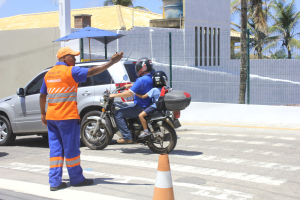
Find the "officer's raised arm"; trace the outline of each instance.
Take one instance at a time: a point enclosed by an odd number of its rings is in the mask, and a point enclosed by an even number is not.
[[[93,67],[88,70],[87,77],[93,76],[97,74],[101,73],[110,67],[114,64],[118,62],[122,59],[123,55],[123,50],[121,53],[117,53],[112,56],[110,60],[110,61],[105,64]]]

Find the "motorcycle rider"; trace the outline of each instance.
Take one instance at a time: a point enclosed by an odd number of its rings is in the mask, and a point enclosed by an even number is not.
[[[119,97],[123,97],[125,98],[134,95],[134,104],[128,107],[120,109],[115,112],[115,117],[116,123],[120,131],[123,136],[124,137],[116,141],[119,143],[132,143],[132,136],[127,126],[125,119],[130,118],[134,118],[138,117],[140,113],[152,103],[152,99],[148,97],[143,99],[135,95],[137,93],[141,94],[145,94],[150,91],[153,87],[152,75],[149,73],[153,69],[153,65],[151,60],[147,58],[142,58],[137,61],[135,66],[135,70],[138,77],[133,85],[127,85],[126,88],[131,87],[130,89],[121,93],[115,94],[110,94],[110,98]]]
[[[158,110],[157,109],[156,102],[157,102],[160,96],[161,91],[162,87],[167,86],[167,75],[162,71],[156,71],[153,75],[152,77],[154,88],[153,88],[147,93],[143,95],[139,94],[137,94],[135,95],[143,99],[149,97],[153,100],[152,103],[152,104],[139,114],[139,118],[142,124],[144,131],[137,137],[142,138],[151,135],[147,127],[147,123],[145,119],[144,118],[148,115],[152,114],[153,113]]]

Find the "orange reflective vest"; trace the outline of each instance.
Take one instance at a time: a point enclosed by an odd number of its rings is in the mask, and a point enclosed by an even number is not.
[[[77,103],[77,97],[78,83],[76,83],[72,76],[72,70],[73,66],[57,65],[48,71],[45,76],[45,83],[47,87],[48,97],[48,107],[46,115],[46,120],[61,120],[76,119],[80,119],[78,114]]]

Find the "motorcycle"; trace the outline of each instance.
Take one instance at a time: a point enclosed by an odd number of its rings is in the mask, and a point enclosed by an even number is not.
[[[165,153],[169,153],[175,148],[177,141],[177,135],[175,129],[181,126],[178,119],[180,115],[180,111],[171,112],[169,111],[158,111],[150,115],[145,118],[147,122],[148,129],[152,134],[144,138],[138,138],[139,134],[143,131],[143,128],[139,118],[130,119],[126,119],[127,124],[130,131],[133,139],[133,143],[140,143],[148,146],[151,151],[158,154]],[[107,89],[103,94],[103,98],[99,101],[102,108],[101,116],[92,116],[88,117],[86,121],[83,122],[81,129],[81,138],[84,144],[93,150],[100,150],[105,149],[112,140],[114,134],[118,134],[121,138],[122,136],[117,126],[114,115],[116,110],[129,106],[129,105],[123,102],[115,102],[114,98],[110,98],[110,93]],[[120,87],[112,92],[120,91],[125,89],[125,87]]]

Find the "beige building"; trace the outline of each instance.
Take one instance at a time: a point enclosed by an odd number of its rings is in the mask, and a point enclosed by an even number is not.
[[[57,42],[53,43],[54,40],[60,38],[59,23],[59,13],[58,12],[50,12],[20,15],[0,19],[0,72],[1,88],[0,99],[14,94],[18,87],[23,87],[42,70],[54,65],[56,62],[55,55],[61,44]],[[162,15],[146,11],[120,6],[106,6],[93,8],[77,9],[71,10],[71,27],[74,28],[74,19],[73,15],[91,15],[91,26],[95,28],[110,30],[129,30],[134,26],[149,27],[149,20],[154,19],[161,19]]]
[[[128,7],[118,6],[106,6],[104,7],[97,7],[93,8],[77,9],[71,10],[71,16],[77,15],[84,14],[92,15],[92,22],[91,26],[95,28],[110,30],[118,30],[123,28],[123,27],[127,30],[131,29],[134,26],[149,27],[149,20],[154,19],[162,19],[163,15],[154,13],[147,11],[132,8]],[[29,29],[40,28],[59,27],[59,15],[58,11],[56,12],[50,12],[38,13],[32,14],[20,15],[4,18],[0,18],[0,30],[6,30]],[[71,20],[71,27],[75,28],[74,24],[74,20]]]

